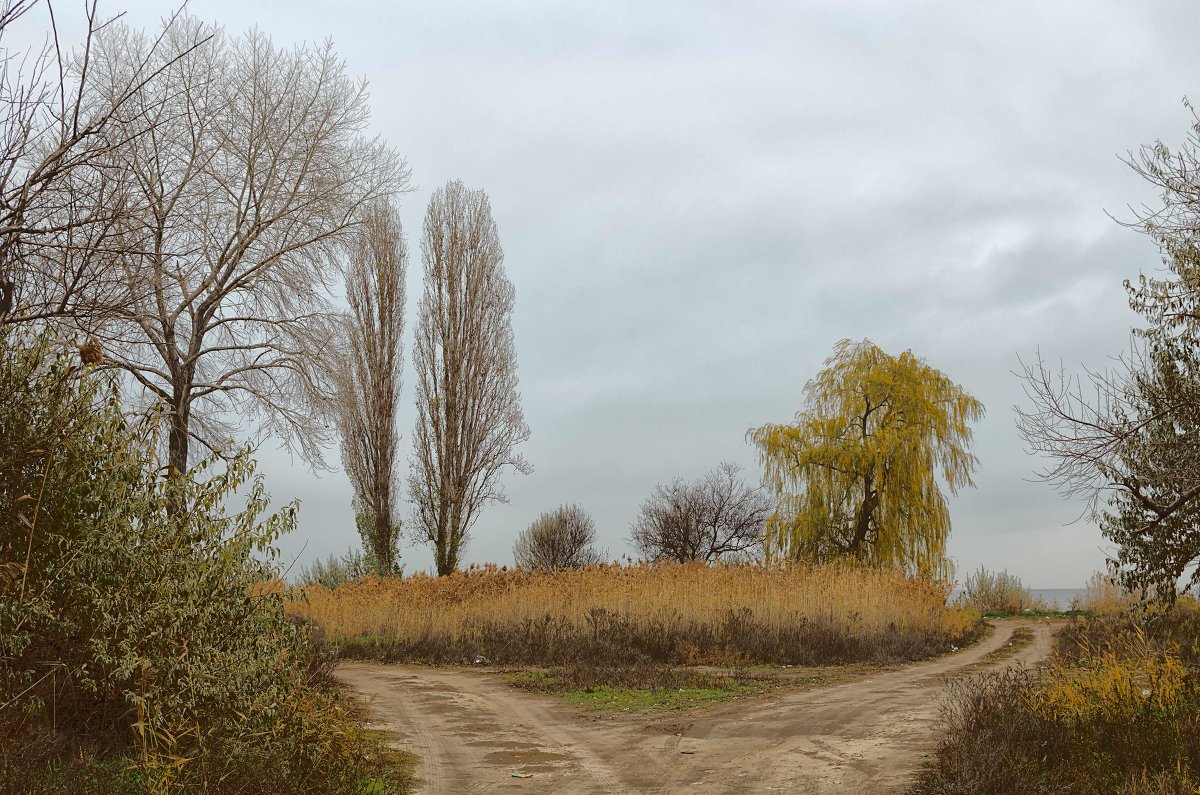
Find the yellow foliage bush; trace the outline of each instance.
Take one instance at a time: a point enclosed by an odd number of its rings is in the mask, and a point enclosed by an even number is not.
[[[1071,795],[1162,795],[1200,792],[1200,641],[1200,610],[1193,599],[1180,599],[1173,609],[1103,611],[1073,619],[1057,636],[1054,658],[1042,669],[1014,667],[952,680],[942,714],[942,743],[913,786],[912,795],[1007,795],[1014,792]]]
[[[1045,670],[1041,686],[1031,695],[1033,708],[1044,718],[1084,722],[1100,718],[1123,719],[1150,707],[1162,713],[1171,713],[1185,706],[1193,695],[1188,670],[1178,654],[1153,648],[1141,628],[1137,628],[1124,649],[1093,650],[1085,648],[1077,661],[1059,658]]]

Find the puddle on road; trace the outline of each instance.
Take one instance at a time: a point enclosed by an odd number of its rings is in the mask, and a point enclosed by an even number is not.
[[[506,750],[489,753],[484,757],[484,761],[490,764],[526,768],[546,767],[551,766],[555,763],[568,760],[567,756],[550,752],[538,750]]]

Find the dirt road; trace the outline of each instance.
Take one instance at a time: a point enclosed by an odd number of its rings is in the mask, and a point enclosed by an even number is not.
[[[1030,627],[1035,635],[1029,646],[993,665],[1035,664],[1050,654],[1053,623],[1031,620],[1004,620],[987,640],[964,651],[832,686],[782,691],[693,713],[646,717],[585,712],[556,699],[515,689],[498,676],[479,671],[365,664],[341,664],[337,675],[369,699],[372,718],[397,736],[399,745],[418,754],[422,792],[439,795],[491,792],[504,789],[562,793],[684,792],[691,793],[901,793],[924,754],[934,748],[937,705],[946,677],[985,664],[988,653],[1007,644],[1016,627]],[[533,774],[527,779],[512,778],[517,771]]]

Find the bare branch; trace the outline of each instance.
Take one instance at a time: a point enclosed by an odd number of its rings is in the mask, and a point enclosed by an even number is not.
[[[530,436],[519,402],[515,349],[510,320],[515,293],[503,270],[503,255],[487,197],[482,191],[468,191],[462,183],[454,180],[433,194],[425,217],[422,239],[422,256],[425,278],[414,351],[417,412],[409,484],[416,511],[414,522],[421,539],[433,543],[439,575],[455,571],[459,554],[483,505],[506,500],[498,479],[506,465],[526,474],[532,469],[513,449]]]
[[[730,463],[723,463],[700,480],[688,483],[678,478],[668,485],[658,485],[653,495],[642,504],[639,517],[631,527],[631,542],[641,555],[652,560],[707,561],[758,556],[762,552],[766,521],[775,505],[765,491],[742,481],[739,467]]]
[[[155,40],[121,25],[110,25],[96,38],[89,57],[90,101],[121,110],[100,130],[106,173],[120,175],[128,221],[121,226],[122,246],[114,248],[105,265],[121,284],[136,285],[96,331],[116,365],[128,371],[168,422],[168,462],[176,471],[186,468],[193,438],[223,450],[233,435],[229,417],[240,416],[254,420],[254,439],[276,436],[317,467],[332,436],[326,418],[332,407],[337,317],[327,297],[337,278],[343,242],[376,203],[389,200],[407,187],[406,165],[390,148],[364,135],[369,119],[365,84],[352,80],[329,46],[280,50],[257,31],[235,38],[192,17],[170,20]]]

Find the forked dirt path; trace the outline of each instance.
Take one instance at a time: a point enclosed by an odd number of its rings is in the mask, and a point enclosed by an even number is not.
[[[551,697],[519,691],[497,675],[478,671],[359,663],[340,665],[336,675],[367,698],[373,720],[396,735],[400,746],[418,754],[421,791],[433,795],[491,792],[502,789],[563,793],[681,792],[694,793],[902,793],[921,759],[935,745],[938,702],[946,679],[967,670],[1018,664],[1035,665],[1050,655],[1052,633],[1062,622],[1002,619],[984,642],[948,656],[875,673],[844,684],[780,691],[702,711],[647,717],[586,712]],[[1006,645],[1020,626],[1033,629],[1033,641],[1012,656],[990,663],[987,654]],[[511,777],[517,771],[533,774],[523,779]]]

